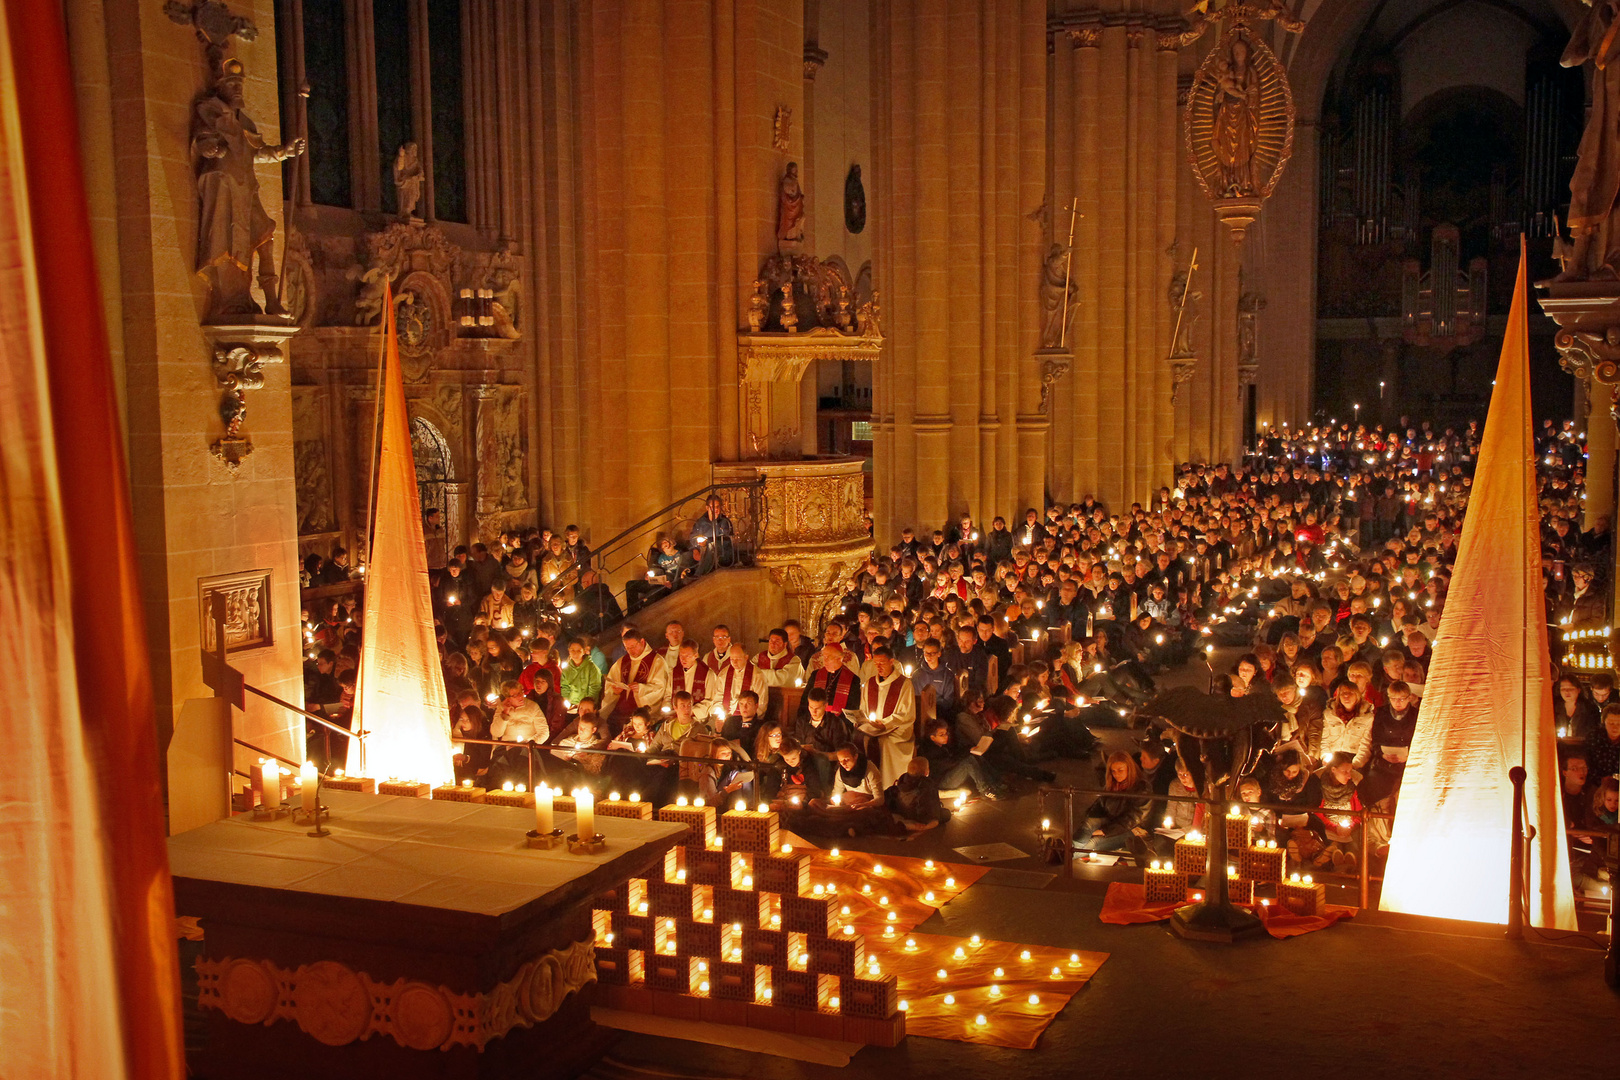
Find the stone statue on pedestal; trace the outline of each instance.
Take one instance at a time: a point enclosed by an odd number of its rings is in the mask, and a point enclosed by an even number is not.
[[[415,213],[421,199],[424,177],[418,145],[415,141],[407,141],[399,147],[393,167],[393,180],[396,190],[397,204],[400,221],[417,222],[423,220]]]
[[[1177,313],[1176,331],[1171,355],[1178,358],[1194,356],[1194,333],[1199,316],[1198,303],[1204,295],[1198,290],[1188,291],[1189,271],[1179,269],[1172,277],[1169,293],[1169,301],[1172,311]]]
[[[1574,31],[1559,62],[1565,67],[1575,67],[1592,60],[1596,68],[1592,83],[1592,102],[1578,150],[1578,160],[1570,182],[1571,196],[1568,225],[1574,238],[1573,250],[1562,260],[1563,268],[1554,281],[1614,280],[1620,276],[1611,253],[1618,245],[1613,226],[1617,198],[1620,194],[1620,140],[1615,127],[1620,118],[1620,64],[1614,63],[1620,52],[1620,36],[1616,32],[1620,0],[1594,0],[1580,25]]]
[[[1075,297],[1078,291],[1078,284],[1070,279],[1069,248],[1054,242],[1044,263],[1041,281],[1040,294],[1043,316],[1042,347],[1050,349],[1061,348],[1066,342],[1067,326],[1077,308]]]
[[[243,109],[244,67],[237,58],[223,59],[211,93],[195,106],[191,147],[198,166],[199,215],[197,273],[210,282],[210,322],[231,322],[236,316],[283,315],[273,254],[274,223],[261,204],[256,164],[279,162],[302,153],[306,144],[301,138],[279,145],[267,144]],[[257,259],[256,276],[266,301],[262,309],[251,297],[251,283]]]
[[[777,224],[776,235],[780,246],[797,246],[804,241],[804,224],[805,198],[799,179],[797,162],[789,162],[779,185]]]

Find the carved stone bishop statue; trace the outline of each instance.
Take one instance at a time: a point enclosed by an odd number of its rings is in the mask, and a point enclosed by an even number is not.
[[[1620,279],[1620,240],[1614,227],[1616,204],[1620,196],[1620,63],[1619,0],[1595,0],[1573,33],[1559,62],[1566,67],[1578,67],[1590,61],[1595,65],[1591,93],[1591,106],[1578,150],[1578,162],[1570,180],[1571,199],[1567,223],[1574,237],[1573,250],[1562,254],[1563,269],[1554,282]]]
[[[273,248],[275,225],[261,204],[256,164],[281,162],[304,152],[306,140],[299,138],[280,145],[267,144],[243,108],[244,67],[238,59],[222,59],[210,94],[195,106],[191,148],[198,165],[199,216],[197,270],[211,285],[209,322],[228,322],[256,314],[283,315]],[[254,270],[266,301],[262,310],[250,294]]]

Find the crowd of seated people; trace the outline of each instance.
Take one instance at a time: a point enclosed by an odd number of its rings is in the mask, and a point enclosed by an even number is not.
[[[1151,502],[1113,510],[1090,498],[980,525],[968,517],[922,536],[910,528],[853,574],[841,612],[813,639],[790,622],[749,646],[724,627],[625,628],[604,642],[600,631],[623,616],[580,600],[596,583],[577,529],[510,536],[454,552],[432,587],[456,737],[547,746],[545,754],[459,743],[456,775],[490,785],[537,780],[665,801],[682,797],[769,802],[807,833],[894,832],[937,827],[967,798],[999,799],[1053,780],[1052,761],[1093,757],[1102,728],[1135,728],[1135,749],[1098,760],[1105,794],[1088,809],[1073,841],[1082,851],[1164,855],[1174,835],[1202,825],[1199,805],[1136,796],[1192,795],[1190,776],[1160,731],[1134,715],[1158,676],[1236,646],[1238,660],[1208,674],[1215,693],[1274,694],[1286,717],[1262,766],[1243,781],[1244,798],[1296,809],[1263,815],[1264,827],[1304,866],[1348,872],[1387,853],[1389,821],[1372,819],[1366,852],[1352,811],[1394,812],[1446,597],[1477,450],[1477,430],[1333,424],[1266,434],[1241,464],[1185,464]],[[1549,621],[1560,630],[1592,629],[1607,620],[1608,523],[1581,530],[1582,448],[1569,427],[1546,429],[1538,440]],[[1570,748],[1563,778],[1572,825],[1613,824],[1615,768],[1620,764],[1620,710],[1609,675],[1569,672],[1559,681],[1555,721]],[[643,606],[706,567],[732,565],[738,550],[716,499],[684,552],[665,537],[628,606]],[[309,613],[316,696],[343,698],[341,680],[357,654],[352,611],[319,609]]]

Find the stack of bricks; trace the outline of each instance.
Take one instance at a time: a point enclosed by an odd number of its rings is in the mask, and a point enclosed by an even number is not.
[[[474,803],[481,803],[485,802],[486,788],[475,786],[469,780],[460,785],[448,784],[433,789],[432,798],[437,801],[452,801]]]
[[[1259,821],[1243,815],[1228,814],[1220,825],[1227,830],[1228,854],[1237,853],[1236,861],[1227,867],[1229,896],[1232,903],[1249,904],[1257,902],[1255,887],[1261,884],[1279,884],[1279,900],[1281,904],[1286,852],[1271,840],[1257,839]],[[1145,900],[1149,903],[1175,903],[1203,900],[1204,889],[1191,883],[1207,872],[1208,846],[1206,839],[1197,833],[1190,833],[1175,843],[1173,860],[1162,863],[1155,861],[1144,873]]]
[[[816,895],[810,880],[810,856],[782,849],[778,816],[768,810],[734,810],[717,815],[714,807],[671,805],[658,810],[657,818],[690,826],[685,842],[667,854],[660,875],[634,881],[595,900],[596,965],[604,1005],[625,1010],[871,1045],[895,1046],[906,1033],[896,976],[878,974],[868,963],[864,937],[840,922],[840,909],[831,894]]]
[[[1325,911],[1326,905],[1325,885],[1314,882],[1310,874],[1302,876],[1296,872],[1285,881],[1277,883],[1277,899],[1279,906],[1296,915],[1319,916]]]
[[[432,786],[424,781],[390,779],[378,783],[376,787],[376,794],[416,798],[428,798],[432,790]]]

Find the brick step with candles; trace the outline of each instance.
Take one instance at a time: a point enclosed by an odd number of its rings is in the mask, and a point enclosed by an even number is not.
[[[930,1036],[1011,1046],[1030,1046],[1106,955],[1067,953],[972,938],[961,940],[914,934],[914,928],[984,875],[984,868],[809,848],[794,836],[785,843],[777,815],[766,807],[725,810],[681,800],[656,812],[659,820],[687,825],[692,830],[663,863],[663,878],[638,879],[596,899],[593,919],[602,1005],[613,1009],[873,1045],[894,1046],[909,1030]]]

